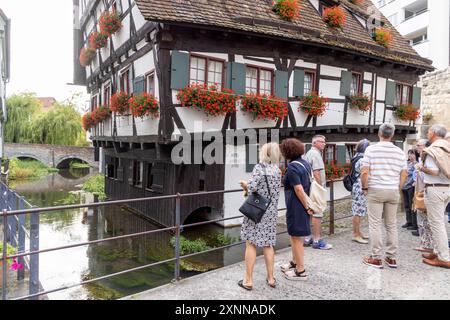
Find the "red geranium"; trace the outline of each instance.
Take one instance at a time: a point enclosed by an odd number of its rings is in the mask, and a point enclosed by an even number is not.
[[[95,125],[94,121],[92,117],[92,113],[91,112],[87,112],[87,113],[83,115],[82,120],[82,126],[85,131],[89,130],[91,128]]]
[[[375,28],[374,33],[374,38],[377,43],[387,48],[389,46],[393,39],[392,33],[387,29],[385,28]]]
[[[417,107],[411,104],[404,104],[406,105],[401,105],[397,106],[394,113],[396,117],[402,120],[410,121],[414,121],[418,119],[420,116],[420,109]]]
[[[108,35],[102,33],[96,32],[92,32],[89,37],[89,46],[94,49],[99,49],[104,47],[107,45]]]
[[[346,164],[342,165],[336,164],[336,161],[332,161],[334,162],[328,163],[327,162],[326,167],[325,169],[327,180],[332,180],[341,178],[348,174],[349,174],[351,168],[351,164]]]
[[[328,98],[320,96],[315,92],[313,92],[309,95],[305,96],[300,99],[300,104],[299,111],[301,110],[309,115],[316,116],[322,116],[326,111],[329,102]]]
[[[110,110],[117,113],[121,115],[125,114],[129,108],[129,102],[130,96],[127,94],[123,92],[117,92],[111,97],[110,102]]]
[[[350,97],[350,105],[351,107],[356,108],[362,111],[368,111],[371,109],[372,105],[372,101],[368,95],[366,94],[359,93]]]
[[[288,114],[288,109],[286,100],[283,100],[278,97],[258,94],[246,94],[242,99],[242,105],[241,110],[251,113],[253,115],[253,119],[270,119],[275,120],[284,119]]]
[[[346,20],[346,15],[344,9],[338,6],[333,6],[335,7],[325,8],[323,15],[323,18],[329,27],[338,27],[342,28],[345,24]]]
[[[95,124],[97,124],[107,119],[111,112],[109,108],[105,106],[101,106],[99,107],[93,111],[91,116]]]
[[[85,67],[89,65],[95,57],[96,53],[95,49],[83,47],[80,51],[79,60],[81,66]]]
[[[146,93],[142,93],[142,94],[134,96],[129,99],[129,105],[131,112],[134,117],[144,117],[145,115],[149,115],[153,118],[157,118],[159,115],[159,107],[157,99],[152,94]]]
[[[192,84],[178,91],[177,97],[183,107],[192,107],[203,111],[208,115],[214,116],[223,115],[236,111],[236,103],[237,97],[232,90],[226,89],[219,91],[217,87],[213,85],[208,87],[207,85],[201,84]]]
[[[100,29],[101,33],[105,35],[110,36],[119,30],[122,26],[122,24],[120,18],[116,12],[114,11],[111,12],[107,11],[101,15],[99,22]]]
[[[278,14],[283,20],[291,21],[299,17],[300,8],[299,5],[299,0],[276,0],[273,2],[273,6],[272,10]]]

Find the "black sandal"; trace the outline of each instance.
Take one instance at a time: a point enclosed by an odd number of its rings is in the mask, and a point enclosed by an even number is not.
[[[266,281],[269,287],[270,286],[272,288],[276,288],[276,286],[277,282],[275,278],[274,277],[274,282],[272,283],[271,284],[267,278]]]
[[[248,291],[251,291],[253,289],[252,286],[248,286],[244,285],[243,280],[240,280],[238,283],[238,285]]]

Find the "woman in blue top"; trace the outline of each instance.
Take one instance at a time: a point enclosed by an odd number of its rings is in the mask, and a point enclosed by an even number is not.
[[[308,204],[308,197],[310,190],[311,180],[310,182],[311,168],[309,163],[300,157],[305,153],[305,148],[303,143],[297,139],[293,138],[288,138],[283,141],[280,147],[282,153],[285,159],[290,161],[285,176],[284,181],[285,193],[287,230],[290,237],[293,258],[290,262],[280,267],[288,280],[307,280],[307,275],[304,266],[304,256],[303,237],[311,235],[310,221],[310,217],[313,213]]]

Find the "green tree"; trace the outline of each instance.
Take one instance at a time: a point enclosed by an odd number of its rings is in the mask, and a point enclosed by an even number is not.
[[[41,103],[36,97],[34,93],[21,93],[23,94],[14,95],[8,98],[6,102],[7,106],[7,121],[5,125],[5,142],[14,143],[23,143],[30,142],[31,136],[30,128],[35,117],[41,110]]]

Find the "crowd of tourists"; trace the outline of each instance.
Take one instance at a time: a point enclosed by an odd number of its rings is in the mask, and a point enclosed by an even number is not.
[[[361,244],[369,244],[369,254],[361,259],[363,264],[382,269],[384,264],[391,268],[397,268],[398,240],[397,213],[399,202],[402,194],[406,218],[406,222],[402,227],[412,231],[412,234],[420,237],[420,243],[415,250],[422,252],[424,263],[436,267],[450,268],[449,243],[445,224],[450,221],[450,134],[443,125],[433,125],[428,132],[428,139],[419,140],[414,148],[405,155],[404,151],[392,143],[395,132],[395,126],[386,122],[380,126],[378,134],[379,140],[376,144],[364,139],[357,144],[355,154],[351,161],[351,170],[346,178],[351,190],[353,223],[352,241]],[[255,211],[250,214],[243,210],[244,216],[241,232],[241,239],[246,241],[245,259],[246,270],[244,279],[239,281],[238,285],[247,290],[253,290],[253,273],[258,247],[263,249],[267,273],[266,283],[275,289],[274,262],[278,215],[278,204],[281,186],[283,185],[286,207],[286,223],[292,251],[292,260],[280,266],[283,276],[290,280],[306,280],[308,276],[305,267],[305,245],[320,250],[329,250],[333,247],[321,237],[321,225],[326,205],[326,186],[325,165],[322,155],[326,145],[326,138],[320,134],[313,137],[311,149],[305,154],[305,144],[296,138],[289,138],[282,141],[281,145],[269,143],[262,146],[259,155],[260,162],[255,166],[248,181],[241,180],[240,184],[247,194],[258,195],[250,199],[255,201]],[[368,216],[369,234],[365,235],[360,230],[361,218]],[[283,174],[279,166],[281,158],[287,161],[287,167]],[[253,214],[259,210],[263,212],[259,220],[255,220]],[[263,209],[256,204],[260,201],[267,204]],[[385,230],[385,245],[383,248],[383,225]]]

